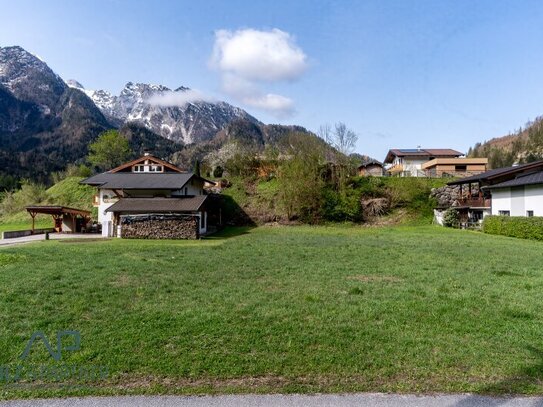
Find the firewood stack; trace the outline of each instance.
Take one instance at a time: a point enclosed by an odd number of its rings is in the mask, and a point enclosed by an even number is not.
[[[121,219],[121,237],[126,238],[155,239],[199,239],[198,217],[177,215],[149,215],[147,216],[123,216]]]

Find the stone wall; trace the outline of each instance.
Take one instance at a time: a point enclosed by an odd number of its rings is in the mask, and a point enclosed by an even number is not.
[[[183,215],[140,215],[134,216],[124,214],[121,218],[121,238],[128,238],[155,239],[199,239],[198,217]]]
[[[431,197],[436,199],[438,203],[438,207],[446,208],[457,205],[456,202],[460,197],[460,185],[455,185],[449,186],[447,185],[440,188],[432,188],[430,196]]]
[[[453,185],[449,186],[447,185],[440,188],[432,188],[431,192],[430,197],[435,198],[438,202],[438,207],[443,208],[448,208],[454,206],[458,206],[457,200],[461,199],[460,192],[460,185]],[[472,184],[471,193],[472,196],[477,196],[479,193],[479,189],[477,184]],[[464,186],[462,191],[465,199],[468,195],[468,187]]]

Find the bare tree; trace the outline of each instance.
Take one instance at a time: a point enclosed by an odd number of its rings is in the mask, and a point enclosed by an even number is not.
[[[347,128],[344,122],[339,122],[334,125],[334,129],[332,132],[333,140],[332,145],[341,153],[347,156],[352,153],[356,145],[358,138],[357,134],[352,130]]]
[[[320,126],[317,132],[317,135],[324,140],[327,144],[331,145],[332,143],[332,130],[330,124],[327,123]]]

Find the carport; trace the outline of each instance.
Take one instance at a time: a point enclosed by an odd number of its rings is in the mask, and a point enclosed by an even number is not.
[[[32,234],[34,234],[35,228],[35,217],[39,214],[46,214],[52,216],[54,223],[54,228],[56,232],[75,233],[82,231],[91,218],[91,212],[84,210],[61,206],[28,206],[26,209],[32,218]]]

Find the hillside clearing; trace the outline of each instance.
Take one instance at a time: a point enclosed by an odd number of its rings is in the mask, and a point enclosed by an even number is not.
[[[134,241],[44,242],[0,250],[0,366],[20,364],[19,356],[33,332],[42,330],[51,340],[61,329],[81,332],[81,350],[63,353],[62,363],[108,366],[108,379],[79,387],[59,387],[59,383],[35,383],[13,387],[0,386],[3,398],[95,394],[169,393],[185,394],[247,392],[458,392],[543,394],[543,340],[541,243],[435,227],[367,228],[347,226],[319,227],[302,226],[226,230],[223,235],[200,241]],[[53,362],[43,347],[35,346],[25,363],[48,365]]]

